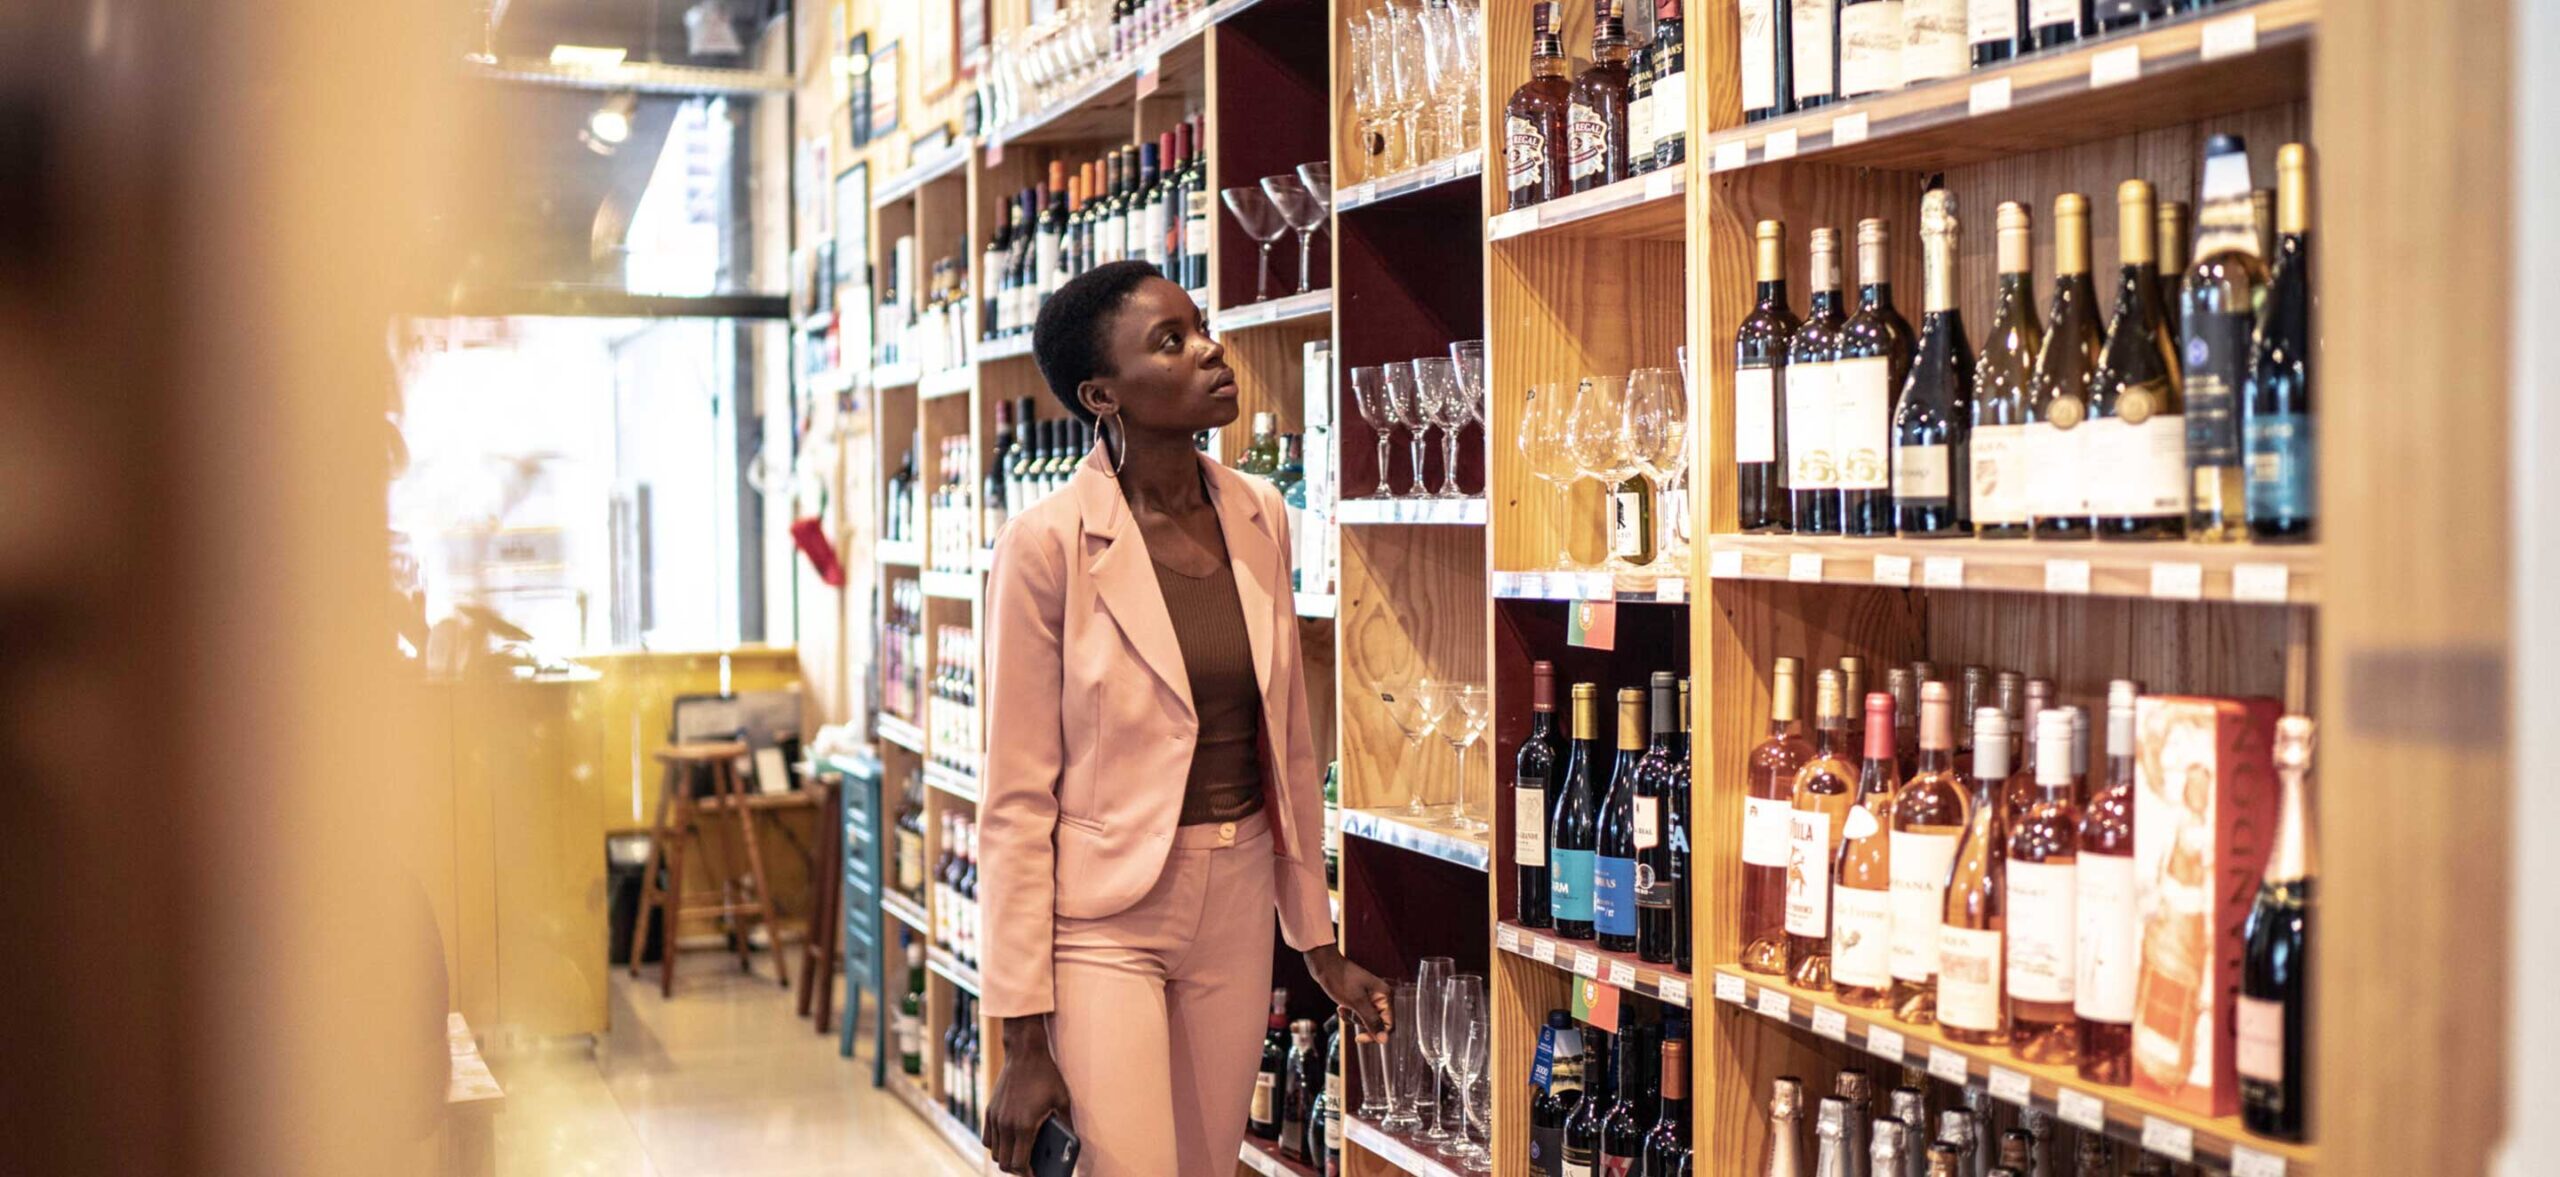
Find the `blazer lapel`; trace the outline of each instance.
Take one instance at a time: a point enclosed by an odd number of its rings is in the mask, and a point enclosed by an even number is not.
[[[1128,513],[1115,480],[1102,465],[1098,450],[1084,458],[1069,483],[1078,500],[1088,555],[1087,571],[1112,618],[1154,674],[1180,698],[1184,706],[1196,713],[1181,652],[1143,537]]]
[[[1260,497],[1245,476],[1205,457],[1201,459],[1206,470],[1227,548],[1254,659],[1257,681],[1266,699],[1270,696],[1274,663],[1274,626],[1280,597],[1288,588],[1272,578],[1286,575],[1287,561],[1279,559],[1278,543],[1261,519]]]

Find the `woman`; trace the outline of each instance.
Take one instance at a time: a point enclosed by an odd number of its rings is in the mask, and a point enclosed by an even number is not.
[[[1141,261],[1091,269],[1053,294],[1035,322],[1034,350],[1043,379],[1068,410],[1095,427],[1099,442],[1061,492],[1014,519],[998,538],[987,602],[990,743],[981,806],[981,899],[993,950],[982,973],[984,1012],[1003,1019],[1003,1067],[987,1114],[986,1145],[1005,1173],[1025,1173],[1039,1124],[1054,1111],[1073,1124],[1092,1177],[1221,1177],[1234,1171],[1265,1031],[1273,917],[1320,987],[1365,1030],[1386,1027],[1386,987],[1335,948],[1322,869],[1321,803],[1290,590],[1286,509],[1275,489],[1199,455],[1194,435],[1238,419],[1236,380],[1188,294]]]

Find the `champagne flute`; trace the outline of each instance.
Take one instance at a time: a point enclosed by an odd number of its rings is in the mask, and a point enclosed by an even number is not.
[[[1490,828],[1483,820],[1470,817],[1466,803],[1468,753],[1486,729],[1489,719],[1490,692],[1485,685],[1466,684],[1453,687],[1451,691],[1451,706],[1440,726],[1441,733],[1457,751],[1458,788],[1453,823],[1461,831],[1482,831]]]
[[[1281,235],[1288,231],[1288,225],[1281,212],[1260,186],[1240,186],[1221,190],[1221,197],[1239,224],[1259,244],[1260,260],[1255,299],[1259,301],[1269,298],[1271,248]]]
[[[1379,1123],[1381,1128],[1397,1134],[1407,1133],[1419,1128],[1426,1063],[1419,1049],[1419,987],[1415,982],[1406,981],[1393,984],[1390,1001],[1393,1022],[1390,1033],[1388,1054],[1394,1085],[1387,1113]]]
[[[1450,1135],[1441,1115],[1441,1071],[1446,1043],[1442,1035],[1444,1014],[1448,992],[1447,982],[1454,972],[1454,959],[1446,956],[1423,957],[1417,969],[1417,1041],[1424,1059],[1431,1069],[1430,1124],[1417,1134],[1422,1140],[1443,1141]]]
[[[1391,103],[1401,134],[1403,167],[1410,168],[1422,164],[1420,117],[1429,98],[1428,61],[1420,12],[1391,2],[1382,6],[1373,16],[1388,28],[1391,47],[1388,57]]]
[[[1356,405],[1363,419],[1372,429],[1377,441],[1377,459],[1375,489],[1366,498],[1372,501],[1385,501],[1395,497],[1389,485],[1391,433],[1398,423],[1395,407],[1387,392],[1384,366],[1370,366],[1350,369]]]
[[[1380,124],[1382,120],[1376,70],[1377,41],[1372,26],[1365,20],[1353,19],[1348,26],[1348,62],[1353,85],[1353,120],[1361,154],[1361,166],[1356,173],[1362,178],[1373,178],[1384,173],[1382,156],[1388,147]]]
[[[1484,1066],[1488,1047],[1481,1024],[1487,1009],[1486,981],[1480,974],[1453,975],[1446,982],[1441,1012],[1442,1068],[1461,1094],[1461,1119],[1448,1151],[1462,1159],[1471,1171],[1485,1171],[1475,1167],[1480,1163],[1489,1168],[1488,1153],[1471,1140],[1465,1108],[1470,1101],[1465,1095]]]

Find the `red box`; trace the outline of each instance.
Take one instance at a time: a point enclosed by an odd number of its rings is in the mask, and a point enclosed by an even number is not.
[[[2133,1088],[2186,1110],[2217,1116],[2237,1112],[2238,1094],[2234,1062],[2234,1018],[2245,947],[2245,924],[2257,894],[2278,819],[2280,785],[2271,759],[2274,727],[2283,709],[2277,700],[2147,696],[2136,702],[2137,768],[2134,845],[2136,913],[2140,934],[2133,1030]]]

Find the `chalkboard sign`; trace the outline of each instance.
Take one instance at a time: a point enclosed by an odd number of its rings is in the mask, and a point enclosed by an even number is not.
[[[825,758],[822,769],[842,777],[836,820],[841,823],[843,855],[841,917],[844,921],[842,943],[846,1006],[841,1022],[839,1049],[843,1057],[853,1056],[855,1030],[866,994],[875,1003],[873,1085],[885,1084],[890,1046],[888,1040],[889,1009],[883,967],[881,888],[886,830],[880,797],[881,767],[876,758],[865,754]]]

